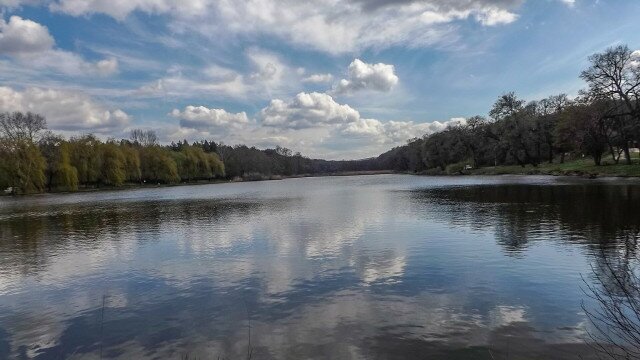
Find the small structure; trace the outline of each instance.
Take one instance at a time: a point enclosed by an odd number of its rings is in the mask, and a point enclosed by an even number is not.
[[[6,194],[10,194],[14,193],[14,189],[13,187],[9,187],[5,189],[4,192]]]

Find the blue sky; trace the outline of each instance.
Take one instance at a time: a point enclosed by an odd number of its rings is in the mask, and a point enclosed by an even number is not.
[[[51,129],[68,136],[91,132],[103,137],[127,137],[132,128],[156,129],[162,141],[211,139],[229,144],[244,143],[261,147],[282,145],[309,156],[334,159],[370,157],[417,136],[443,129],[447,124],[460,122],[469,116],[486,114],[495,98],[510,90],[531,101],[562,92],[574,96],[584,85],[577,75],[587,66],[587,56],[621,42],[635,50],[640,48],[640,0],[314,0],[303,2],[288,0],[182,0],[0,0],[0,111],[29,110],[45,114]]]

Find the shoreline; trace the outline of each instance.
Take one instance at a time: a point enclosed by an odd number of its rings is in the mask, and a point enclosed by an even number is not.
[[[458,164],[454,167],[448,168],[444,171],[440,169],[431,169],[417,174],[426,175],[448,175],[473,176],[496,175],[541,175],[556,176],[579,177],[591,179],[602,178],[640,178],[640,163],[636,160],[631,164],[616,164],[603,161],[602,165],[596,166],[591,159],[581,159],[559,163],[543,163],[536,166],[531,165],[521,166],[517,165],[495,166],[482,167],[474,169],[463,170],[463,165]]]
[[[416,173],[388,170],[353,171],[330,173],[290,175],[292,176],[277,175],[265,176],[261,178],[251,178],[219,179],[208,181],[183,182],[174,184],[138,184],[130,183],[117,187],[105,185],[101,186],[81,188],[75,191],[49,191],[33,194],[0,194],[0,198],[5,197],[13,197],[34,196],[52,194],[70,194],[106,191],[122,191],[142,189],[205,185],[286,180],[287,179],[356,176],[388,175],[392,174],[434,177],[443,176],[506,176],[510,175],[517,176],[535,176],[568,177],[590,179],[630,179],[640,180],[640,165],[605,164],[600,166],[588,166],[584,169],[575,168],[575,162],[562,164],[542,164],[537,167],[529,166],[506,166],[488,167],[452,172],[443,171],[439,169],[432,169]],[[630,171],[615,171],[622,168]],[[563,166],[568,168],[562,169]]]
[[[330,173],[308,174],[291,175],[291,176],[278,175],[264,176],[261,178],[250,178],[244,179],[240,178],[230,179],[218,179],[210,181],[204,181],[184,182],[172,184],[164,184],[160,183],[156,184],[144,183],[146,184],[131,183],[127,183],[117,187],[106,185],[80,188],[74,191],[45,191],[40,193],[26,194],[10,194],[0,193],[0,198],[5,197],[22,197],[39,196],[51,194],[69,194],[86,193],[106,191],[122,191],[142,189],[176,187],[187,186],[206,185],[225,184],[249,182],[276,181],[288,179],[307,178],[334,177],[359,176],[384,175],[387,174],[405,174],[405,173],[389,170],[372,170],[370,171],[353,171]]]

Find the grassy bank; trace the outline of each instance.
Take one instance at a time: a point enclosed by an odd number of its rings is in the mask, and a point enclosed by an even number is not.
[[[470,170],[464,170],[458,173],[473,175],[500,175],[507,174],[530,175],[545,175],[568,176],[601,177],[640,177],[640,164],[636,159],[632,165],[621,164],[616,164],[604,162],[601,166],[596,166],[592,159],[582,159],[580,160],[568,161],[564,163],[554,163],[550,164],[546,163],[541,164],[536,167],[529,165],[524,167],[520,166],[504,166],[486,167]]]

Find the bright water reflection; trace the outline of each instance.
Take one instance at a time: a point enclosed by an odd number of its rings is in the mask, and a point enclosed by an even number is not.
[[[0,358],[175,358],[188,354],[208,358],[246,358],[250,330],[252,359],[308,358],[478,358],[573,358],[590,350],[582,344],[589,324],[580,306],[583,299],[581,274],[588,275],[602,248],[609,249],[640,226],[640,184],[630,181],[598,181],[536,177],[431,178],[395,175],[297,179],[277,181],[0,199]]]

